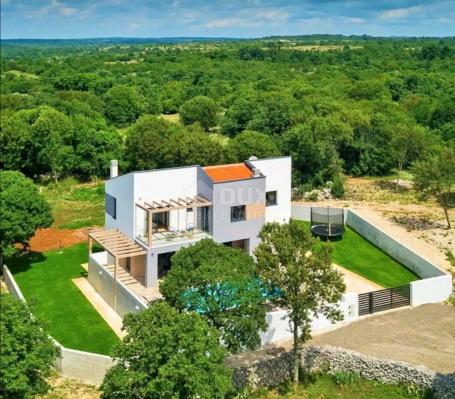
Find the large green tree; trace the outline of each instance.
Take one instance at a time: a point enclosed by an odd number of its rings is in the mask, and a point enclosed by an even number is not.
[[[193,125],[179,131],[175,134],[168,137],[170,138],[163,143],[163,165],[169,167],[193,165],[214,165],[224,163],[225,153],[223,147],[219,142],[213,139],[205,133],[197,125]]]
[[[323,315],[332,321],[338,321],[342,319],[342,315],[336,304],[341,298],[345,290],[345,285],[341,274],[332,266],[331,257],[331,248],[327,245],[312,237],[308,228],[300,222],[291,220],[289,224],[271,223],[264,225],[259,235],[261,242],[255,250],[255,255],[257,259],[257,273],[265,284],[269,285],[270,289],[280,293],[269,298],[273,304],[282,308],[288,309],[289,315],[290,327],[293,333],[293,380],[296,384],[299,378],[300,346],[311,338],[311,323],[314,316]]]
[[[113,349],[113,353],[116,363],[107,373],[101,388],[103,399],[173,399],[182,398],[223,399],[231,387],[231,371],[223,364],[227,353],[220,343],[220,338],[216,329],[209,327],[202,317],[193,312],[180,312],[165,303],[157,303],[139,313],[125,315],[123,326],[127,334],[121,343]]]
[[[259,346],[260,342],[259,331],[266,329],[265,312],[265,306],[261,288],[255,275],[255,267],[253,259],[242,250],[230,248],[222,244],[217,244],[212,240],[204,239],[192,246],[180,249],[172,258],[172,267],[160,285],[160,290],[166,301],[178,309],[198,312],[214,327],[220,331],[223,342],[231,352],[236,352],[244,348],[253,349]]]
[[[51,374],[53,362],[57,353],[52,341],[48,335],[44,325],[35,317],[31,315],[31,311],[27,305],[6,293],[0,292],[0,301],[0,397],[7,399],[30,399],[47,392],[49,388],[46,378]]]
[[[434,155],[415,162],[412,169],[412,173],[414,177],[415,188],[424,196],[433,196],[443,209],[447,223],[448,229],[452,228],[449,213],[449,209],[455,207],[455,143]]]
[[[13,171],[0,171],[0,213],[1,217],[0,222],[0,255],[5,256],[11,256],[15,251],[15,244],[21,244],[26,246],[35,233],[38,228],[44,228],[50,226],[53,220],[50,207],[44,197],[39,193],[38,189],[31,180],[25,177],[22,173]]]
[[[244,131],[228,141],[226,150],[230,158],[235,162],[241,162],[246,160],[255,155],[258,158],[265,158],[279,156],[281,153],[276,142],[273,138],[266,134],[253,131]]]
[[[180,119],[184,125],[190,125],[195,123],[199,123],[204,130],[207,131],[212,127],[216,126],[217,120],[217,114],[218,108],[214,100],[208,97],[204,96],[197,96],[183,103],[180,109]]]
[[[148,105],[146,99],[138,92],[136,88],[124,85],[118,85],[109,89],[104,96],[104,114],[109,121],[116,126],[121,127],[125,126],[135,121],[146,109]]]
[[[168,122],[163,119],[148,115],[144,115],[137,120],[128,130],[125,146],[125,159],[130,170],[134,170],[153,169],[164,166],[164,162],[163,158],[165,149],[171,137],[182,130],[180,126]]]

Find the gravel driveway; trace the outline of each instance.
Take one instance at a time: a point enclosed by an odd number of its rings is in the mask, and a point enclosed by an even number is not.
[[[316,336],[308,344],[313,345],[329,345],[342,347],[373,356],[397,360],[419,365],[424,365],[431,369],[444,373],[455,373],[455,306],[438,304],[429,304],[413,308],[404,309],[367,317],[339,329]]]

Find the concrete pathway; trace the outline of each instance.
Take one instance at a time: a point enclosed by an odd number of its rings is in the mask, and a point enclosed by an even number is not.
[[[77,278],[72,280],[82,293],[96,310],[112,329],[119,338],[122,338],[127,334],[121,330],[122,326],[122,319],[108,304],[95,290],[85,277]]]
[[[336,264],[332,265],[342,273],[346,286],[346,292],[363,293],[382,289],[385,288],[363,277],[340,266]]]

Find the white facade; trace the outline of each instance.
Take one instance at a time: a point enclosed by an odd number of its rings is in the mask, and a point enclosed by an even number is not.
[[[258,242],[258,234],[263,224],[267,222],[287,223],[291,215],[291,157],[286,157],[246,161],[242,164],[219,166],[233,169],[240,168],[252,174],[247,176],[237,176],[234,169],[232,179],[227,178],[220,181],[209,175],[207,170],[199,166],[194,166],[134,172],[112,178],[106,182],[105,189],[107,195],[106,204],[105,225],[106,229],[117,229],[147,249],[145,271],[139,278],[143,279],[146,287],[155,287],[160,277],[160,259],[164,261],[164,256],[204,238],[209,237],[220,243],[224,243],[243,248],[251,254]],[[171,209],[165,214],[165,224],[153,219],[151,223],[154,227],[164,224],[164,229],[157,229],[152,235],[152,240],[149,239],[147,211],[141,205],[157,202],[192,198],[199,196],[205,198],[211,205],[205,208]],[[232,220],[232,208],[244,206],[245,220],[236,221]],[[276,192],[277,202],[266,207],[266,192]],[[108,212],[108,200],[116,210]],[[203,224],[204,228],[198,229]]]
[[[260,171],[266,178],[265,188],[266,192],[277,191],[277,205],[267,206],[266,209],[266,222],[271,222],[286,223],[291,218],[291,176],[292,166],[290,157],[281,157],[275,158],[248,161],[253,165],[260,170]]]

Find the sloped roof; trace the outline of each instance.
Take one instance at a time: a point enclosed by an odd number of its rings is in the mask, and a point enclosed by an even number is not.
[[[206,173],[211,179],[215,183],[219,182],[241,180],[248,179],[253,177],[253,172],[243,163],[235,163],[237,164],[232,164],[213,166],[208,166],[203,168]]]

